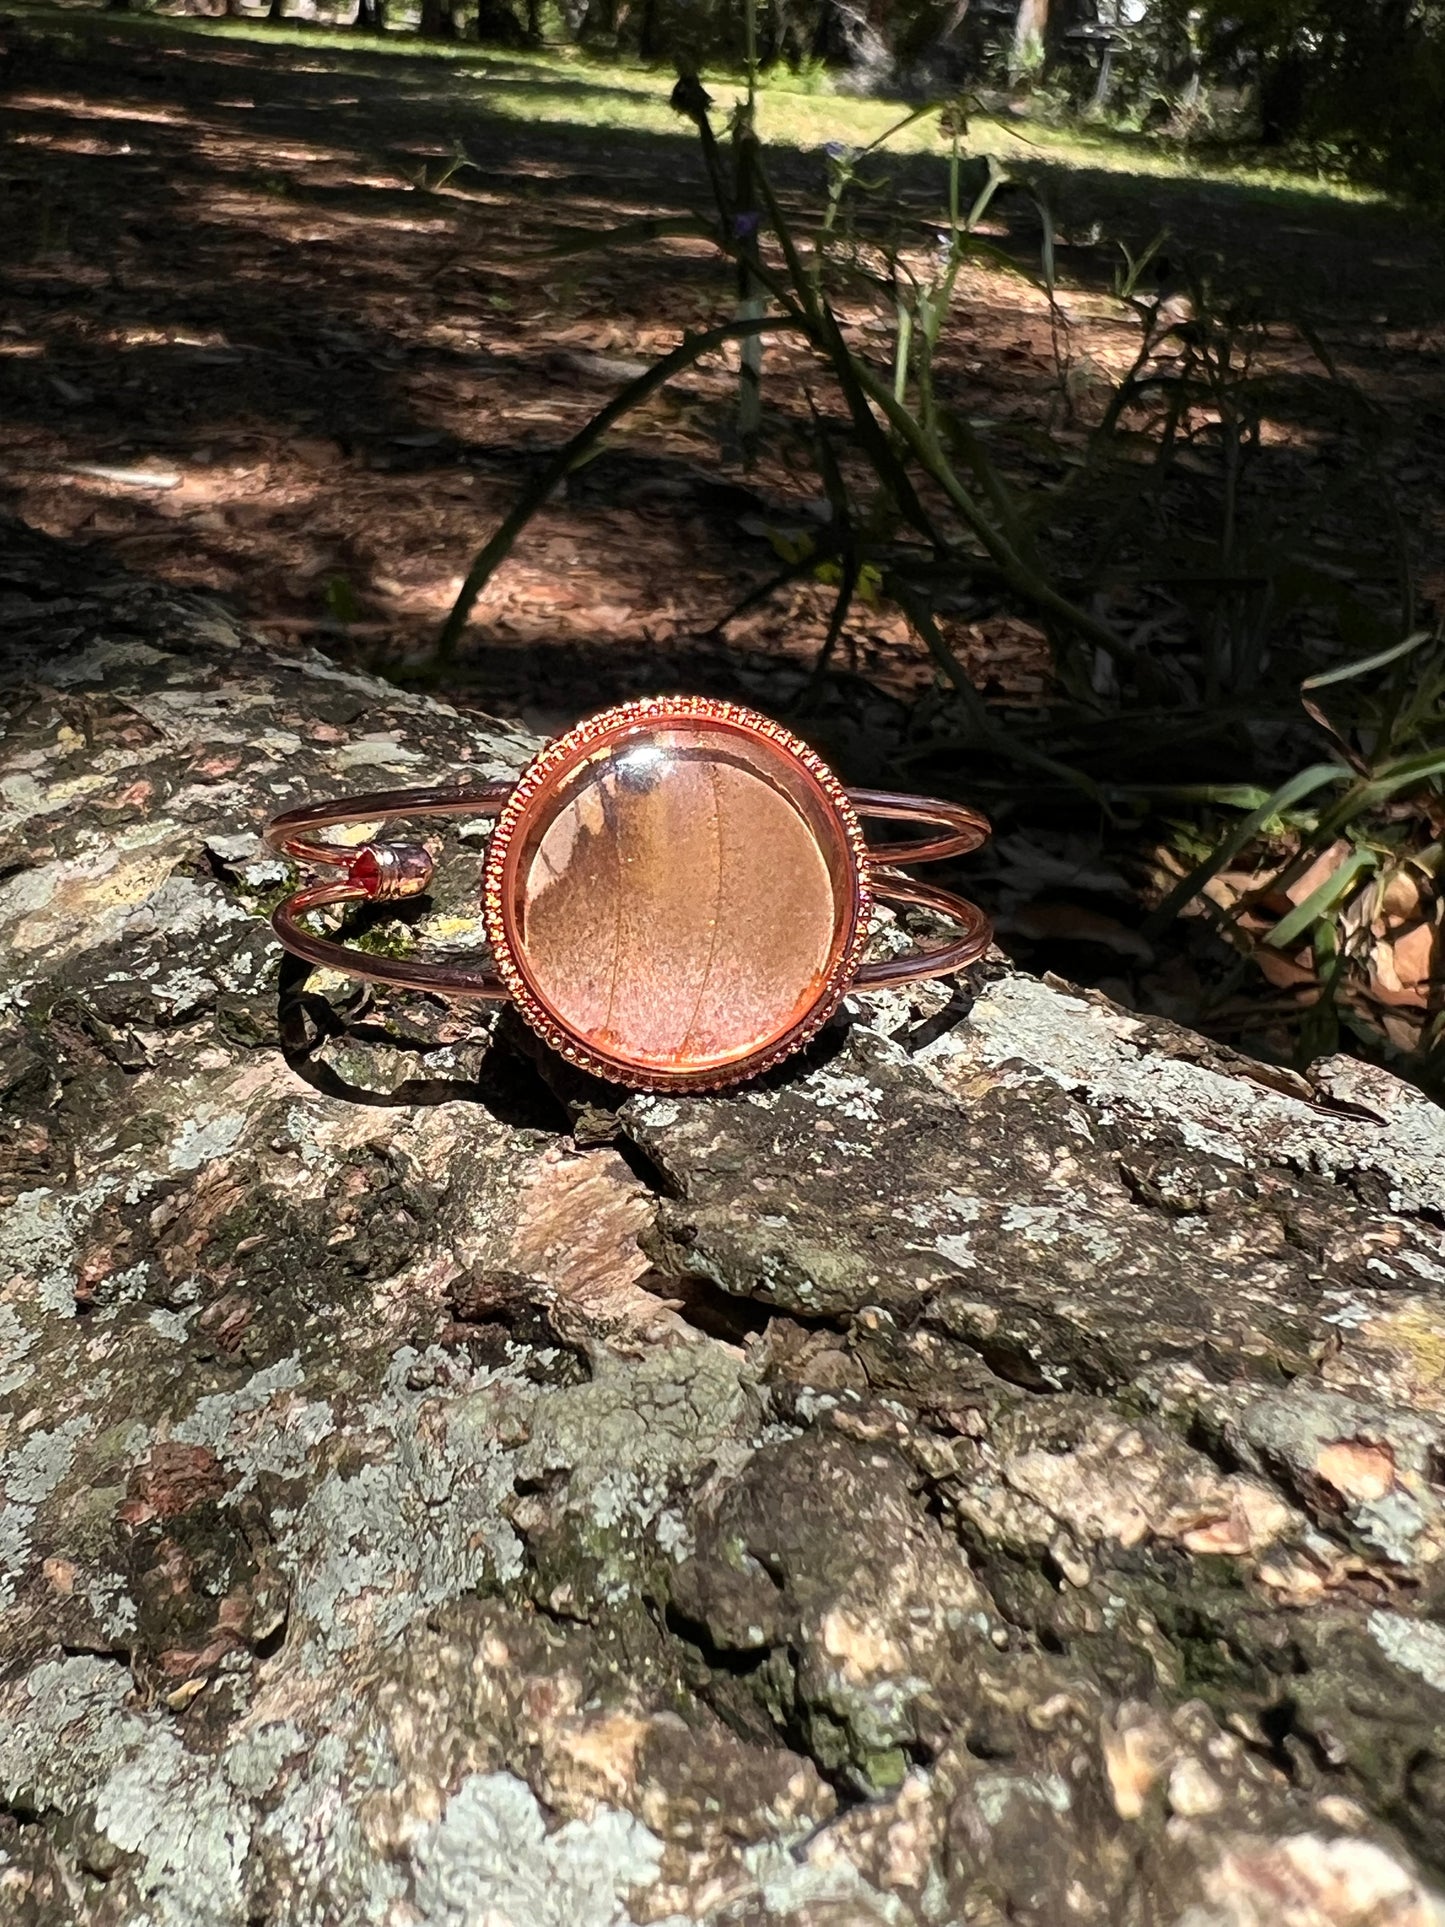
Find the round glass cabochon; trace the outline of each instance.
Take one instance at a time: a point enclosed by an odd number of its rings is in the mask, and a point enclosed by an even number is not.
[[[585,737],[545,775],[514,826],[502,876],[502,922],[514,967],[543,1011],[591,1054],[621,1068],[677,1074],[727,1068],[764,1055],[798,1029],[836,989],[838,970],[850,951],[857,913],[857,875],[848,826],[838,806],[788,742],[710,717],[691,715],[672,720],[619,722],[615,730]]]

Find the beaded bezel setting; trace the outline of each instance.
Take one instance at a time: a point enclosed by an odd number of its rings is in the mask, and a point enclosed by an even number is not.
[[[862,827],[844,788],[818,754],[782,725],[746,707],[715,699],[688,697],[637,700],[601,712],[545,746],[523,773],[501,813],[489,840],[482,894],[483,919],[497,972],[524,1020],[563,1060],[617,1085],[649,1091],[701,1091],[721,1089],[757,1077],[806,1045],[835,1013],[857,971],[868,937],[873,895],[866,880],[868,855]],[[572,767],[615,743],[619,750],[641,732],[677,726],[711,727],[767,745],[804,773],[835,819],[852,862],[852,905],[846,932],[810,1007],[785,1033],[745,1056],[699,1069],[646,1066],[608,1055],[561,1022],[534,990],[519,955],[509,897],[508,860],[514,845]]]

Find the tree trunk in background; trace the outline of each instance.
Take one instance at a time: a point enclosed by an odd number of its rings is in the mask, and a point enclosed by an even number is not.
[[[1010,59],[1010,75],[1014,78],[1037,69],[1044,51],[1049,17],[1049,0],[1020,0],[1015,23]]]
[[[893,68],[893,49],[865,0],[825,0],[821,8],[811,50],[815,58],[848,68],[855,84],[867,91],[885,84]]]
[[[622,0],[588,0],[578,30],[578,37],[582,44],[598,49],[609,50],[615,48],[619,22],[618,17]]]
[[[475,30],[478,42],[512,48],[521,48],[529,43],[528,31],[517,18],[507,0],[478,0]]]
[[[666,1918],[684,1927],[1290,1921],[1325,1927],[1425,1927],[1445,1860],[1445,1115],[1387,1073],[1336,1055],[1297,1076],[989,958],[960,983],[860,997],[803,1058],[747,1093],[661,1099],[581,1082],[503,1011],[383,990],[372,1005],[281,956],[265,914],[289,873],[259,841],[269,812],[349,788],[477,779],[520,767],[536,745],[519,731],[261,638],[212,601],[134,580],[0,517],[0,1492],[0,1917],[28,1927],[349,1927],[376,1920],[567,1927]],[[451,838],[421,942],[479,946],[476,843]]]
[[[1102,0],[1097,10],[1098,23],[1104,34],[1100,47],[1099,61],[1091,101],[1092,109],[1102,111],[1107,105],[1112,89],[1114,63],[1121,23],[1123,0]]]
[[[418,31],[421,37],[444,40],[456,39],[456,25],[453,12],[453,0],[422,0]]]

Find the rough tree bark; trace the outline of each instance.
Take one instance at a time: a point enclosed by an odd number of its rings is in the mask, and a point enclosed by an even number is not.
[[[1338,1057],[1295,1079],[991,960],[963,994],[872,999],[787,1074],[717,1099],[630,1098],[556,1078],[514,1024],[399,996],[362,1005],[349,985],[284,970],[263,913],[286,879],[256,841],[264,815],[300,795],[516,768],[529,746],[515,731],[263,642],[214,607],[106,576],[18,534],[0,576],[7,730],[0,773],[0,1389],[5,1413],[0,1580],[0,1912],[27,1927],[355,1927],[1020,1924],[1042,1927],[1438,1927],[1445,1842],[1445,1133],[1439,1112],[1389,1077]],[[379,925],[370,942],[475,945],[478,826],[462,827],[420,931]]]

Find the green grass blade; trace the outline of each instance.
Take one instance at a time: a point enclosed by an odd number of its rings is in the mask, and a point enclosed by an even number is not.
[[[1316,674],[1304,679],[1300,685],[1302,692],[1320,689],[1332,684],[1357,678],[1388,665],[1432,640],[1431,631],[1418,631],[1397,644],[1373,654]]]
[[[886,145],[899,134],[915,123],[940,111],[941,102],[932,101],[911,111],[858,151],[853,157],[854,165],[878,149]]]
[[[1270,947],[1283,950],[1294,947],[1314,924],[1327,916],[1346,895],[1359,877],[1373,872],[1379,863],[1375,852],[1367,849],[1356,849],[1306,898],[1280,921],[1264,940]]]
[[[1160,800],[1174,802],[1200,802],[1225,805],[1249,811],[1258,810],[1269,802],[1272,793],[1259,785],[1241,784],[1198,784],[1177,786],[1148,791],[1150,795]]]
[[[545,503],[555,487],[586,459],[614,423],[707,353],[733,339],[742,339],[788,324],[778,317],[760,317],[724,324],[697,335],[685,336],[679,346],[626,386],[567,442],[525,487],[502,524],[475,557],[438,638],[429,667],[443,667],[452,660],[477,597],[497,567],[507,558],[523,529]]]
[[[1445,775],[1445,751],[1432,750],[1385,765],[1376,775],[1366,780],[1357,780],[1351,790],[1334,809],[1321,818],[1319,833],[1321,837],[1336,835],[1361,815],[1386,803],[1403,791]]]
[[[1266,823],[1290,807],[1329,784],[1349,779],[1351,772],[1341,764],[1331,762],[1312,765],[1282,784],[1260,805],[1253,809],[1165,898],[1143,923],[1142,935],[1158,935],[1181,910],[1199,894],[1205,884],[1253,840]]]

